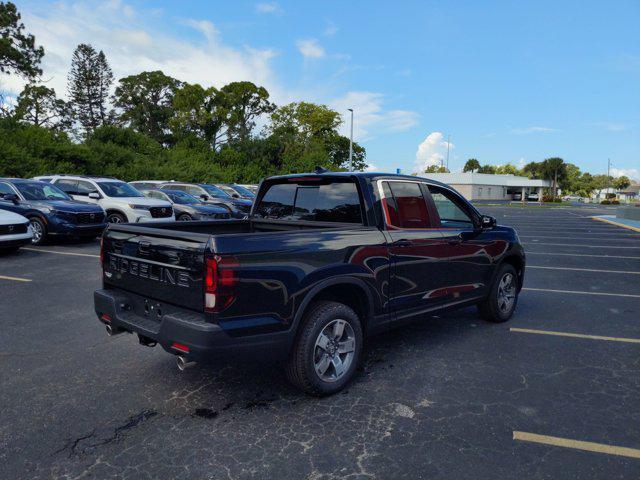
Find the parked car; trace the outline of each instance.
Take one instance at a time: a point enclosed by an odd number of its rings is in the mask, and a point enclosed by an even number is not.
[[[216,184],[216,186],[235,198],[242,198],[253,202],[255,198],[255,194],[253,192],[246,188],[236,184]]]
[[[481,214],[465,198],[443,183],[411,176],[364,173],[320,173],[272,177],[262,182],[250,219],[193,224],[186,222],[158,224],[149,228],[136,225],[110,225],[102,239],[103,287],[94,293],[95,311],[110,335],[126,331],[137,333],[141,344],[152,346],[157,343],[176,357],[181,369],[200,359],[237,356],[286,359],[288,378],[307,393],[318,395],[338,392],[354,377],[367,335],[446,308],[478,305],[480,315],[492,322],[505,322],[513,315],[524,277],[525,253],[514,229],[496,225],[496,219]]]
[[[522,194],[520,193],[514,193],[513,196],[513,200],[516,201],[521,201],[522,199]]]
[[[188,194],[178,190],[159,190],[155,189],[151,190],[141,190],[145,197],[168,201],[172,204],[176,220],[181,221],[204,220],[218,220],[230,218],[230,213],[226,208],[207,204]]]
[[[108,223],[131,223],[154,222],[174,220],[173,210],[169,202],[145,197],[142,193],[130,185],[117,179],[109,178],[63,175],[57,175],[51,179],[51,183],[59,187],[73,198],[99,205],[106,211]]]
[[[146,180],[142,181],[135,181],[127,182],[135,188],[141,191],[143,190],[158,189],[161,185],[171,183],[167,181],[153,180]]]
[[[5,210],[0,210],[0,253],[5,253],[11,251],[18,250],[21,246],[32,243],[33,231],[27,218],[13,212]]]
[[[529,193],[526,198],[527,198],[527,201],[533,201],[537,202],[540,201],[540,198],[538,194],[536,193]]]
[[[253,193],[255,194],[253,195],[257,194],[258,189],[258,185],[254,184],[237,184],[240,186],[247,189]]]
[[[219,188],[214,185],[204,184],[195,184],[175,182],[160,185],[160,189],[178,190],[189,194],[207,203],[224,207],[228,209],[232,218],[245,218],[249,213],[251,208],[252,202],[242,199],[234,198]]]
[[[44,242],[51,236],[63,236],[90,239],[100,235],[106,225],[104,210],[99,206],[74,200],[54,185],[44,182],[23,179],[9,178],[0,179],[0,209],[17,213],[29,219],[33,232],[32,243],[39,244]]]

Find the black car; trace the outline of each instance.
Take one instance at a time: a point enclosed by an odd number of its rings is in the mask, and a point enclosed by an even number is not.
[[[252,202],[247,200],[233,197],[215,185],[205,184],[195,184],[176,182],[169,182],[158,187],[162,190],[178,190],[189,194],[207,203],[222,206],[228,209],[232,218],[242,219],[247,217],[251,209]]]
[[[169,201],[172,205],[175,213],[176,220],[181,221],[230,219],[230,213],[226,208],[204,203],[191,195],[178,190],[171,190],[165,189],[161,190],[153,189],[151,190],[140,190],[146,197]]]
[[[45,182],[13,178],[0,179],[0,209],[12,211],[29,219],[33,230],[33,236],[32,243],[37,244],[43,243],[51,236],[63,236],[90,239],[100,235],[106,225],[106,216],[104,211],[100,206],[75,200],[54,185]]]
[[[460,194],[445,184],[424,178],[389,174],[324,172],[267,178],[262,183],[249,219],[200,223],[178,222],[150,225],[110,225],[104,236],[102,253],[103,287],[94,293],[95,311],[111,335],[125,331],[137,333],[141,344],[158,345],[177,356],[180,369],[194,361],[235,356],[285,360],[288,379],[305,391],[319,396],[341,390],[354,376],[363,352],[363,343],[369,335],[417,319],[426,321],[434,311],[476,305],[482,317],[491,322],[506,322],[513,315],[524,279],[525,254],[515,229],[497,225],[495,218],[483,215]]]

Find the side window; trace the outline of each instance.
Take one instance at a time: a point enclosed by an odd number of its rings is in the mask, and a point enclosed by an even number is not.
[[[206,192],[203,192],[201,188],[200,187],[192,186],[186,186],[185,188],[186,192],[190,194],[199,198],[201,194],[206,194]]]
[[[392,181],[383,183],[383,189],[385,197],[385,208],[389,225],[399,228],[429,228],[433,226],[428,212],[427,204],[424,197],[419,183],[413,182]]]
[[[15,194],[15,193],[9,184],[5,183],[0,183],[0,197],[4,197],[4,195],[9,194]]]
[[[176,190],[185,192],[186,191],[186,187],[182,185],[171,185],[170,187],[165,185],[161,188],[169,188],[172,190]]]
[[[65,179],[61,179],[54,182],[55,186],[56,186],[63,191],[68,194],[77,194],[78,190],[77,186],[78,182],[77,180]]]
[[[429,190],[439,216],[442,227],[458,228],[461,227],[466,228],[473,225],[473,221],[470,215],[465,212],[460,206],[461,200],[456,197],[452,192],[435,186],[430,186]]]
[[[89,193],[96,192],[97,190],[95,186],[92,183],[84,181],[78,181],[77,189],[77,193],[80,195],[88,196]]]

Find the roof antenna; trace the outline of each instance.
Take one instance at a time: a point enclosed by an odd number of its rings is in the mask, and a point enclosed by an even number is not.
[[[317,174],[322,174],[328,172],[328,170],[320,166],[316,166],[314,172]]]

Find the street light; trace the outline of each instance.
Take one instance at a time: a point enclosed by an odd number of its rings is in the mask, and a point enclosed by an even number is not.
[[[352,108],[349,108],[348,111],[350,111],[351,115],[350,137],[349,152],[349,160],[351,168],[351,171],[354,171],[353,158],[353,118],[354,112]]]

